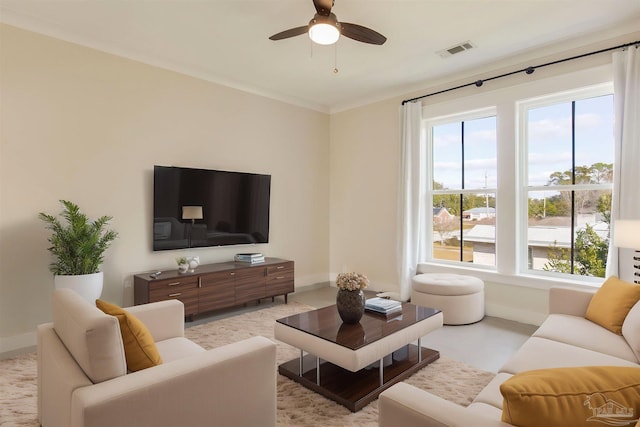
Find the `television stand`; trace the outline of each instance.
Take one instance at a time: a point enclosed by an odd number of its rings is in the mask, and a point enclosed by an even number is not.
[[[177,269],[151,272],[134,275],[134,304],[138,305],[171,299],[178,299],[184,303],[186,317],[190,320],[196,315],[220,309],[242,305],[252,301],[259,301],[264,298],[283,296],[286,304],[288,293],[294,292],[294,261],[276,258],[265,258],[265,262],[256,264],[243,263],[234,261],[202,265],[196,268],[194,272],[178,273]]]

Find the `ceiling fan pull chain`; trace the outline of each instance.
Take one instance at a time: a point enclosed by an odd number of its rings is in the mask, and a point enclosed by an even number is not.
[[[334,45],[334,67],[333,72],[334,74],[338,74],[339,71],[337,67],[337,56],[338,58],[337,52],[338,48],[336,42]]]

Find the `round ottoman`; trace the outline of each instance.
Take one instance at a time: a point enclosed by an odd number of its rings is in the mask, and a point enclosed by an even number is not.
[[[412,280],[412,293],[411,300],[412,304],[440,309],[443,313],[444,324],[451,325],[460,325],[478,322],[484,317],[484,282],[480,279],[475,277],[455,274],[433,273],[425,273],[414,276]]]

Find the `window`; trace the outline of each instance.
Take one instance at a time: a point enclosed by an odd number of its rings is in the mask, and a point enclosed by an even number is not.
[[[444,102],[423,105],[423,129],[426,143],[425,184],[428,210],[423,262],[437,264],[440,272],[463,267],[492,270],[487,277],[510,277],[520,275],[524,283],[537,284],[538,280],[579,277],[581,282],[598,282],[604,275],[609,239],[609,223],[614,159],[613,110],[613,89],[609,75],[595,68],[578,76],[561,76]]]
[[[430,122],[427,131],[432,161],[430,171],[431,192],[429,200],[431,205],[427,210],[433,209],[432,224],[432,259],[465,262],[481,265],[495,266],[496,185],[497,181],[496,117],[494,111],[480,111],[462,116],[444,118]]]
[[[531,272],[548,272],[600,277],[604,277],[608,247],[614,152],[613,133],[613,95],[600,89],[582,91],[521,103],[520,115],[524,128],[523,170],[524,196],[526,235],[527,270]]]

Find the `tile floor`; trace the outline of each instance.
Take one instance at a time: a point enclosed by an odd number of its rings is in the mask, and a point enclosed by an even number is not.
[[[425,336],[422,340],[423,345],[440,351],[441,355],[464,362],[470,365],[487,371],[496,372],[530,336],[538,327],[494,317],[486,317],[481,321],[472,325],[456,326],[446,326]],[[326,286],[298,292],[289,295],[289,301],[295,301],[319,308],[335,303],[336,288]],[[259,304],[250,304],[244,307],[218,311],[212,316],[197,319],[186,324],[187,327],[271,306],[284,303],[282,296],[277,298],[273,303],[269,300],[264,300]]]

